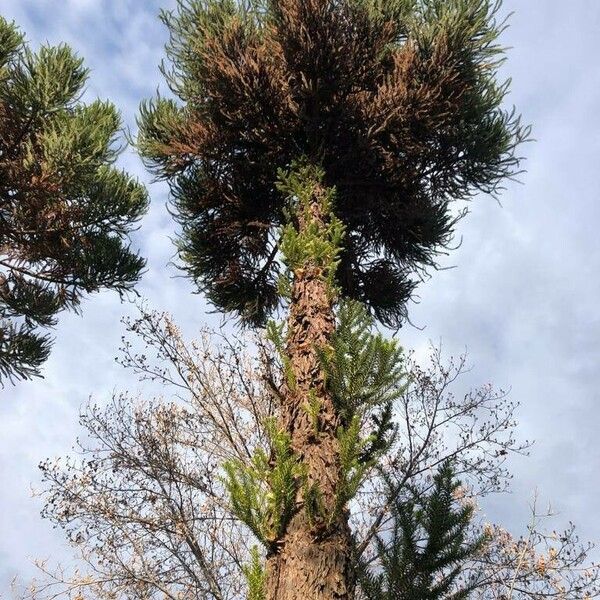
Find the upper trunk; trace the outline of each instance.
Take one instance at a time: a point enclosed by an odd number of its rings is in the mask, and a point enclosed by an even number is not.
[[[282,414],[282,425],[291,437],[292,449],[305,469],[305,483],[298,490],[295,510],[281,539],[267,561],[267,600],[293,600],[344,599],[351,598],[353,589],[350,565],[351,539],[347,511],[337,505],[341,482],[340,454],[337,433],[340,421],[334,402],[326,387],[324,374],[318,354],[319,349],[327,347],[335,327],[332,295],[326,276],[326,268],[309,259],[299,268],[295,268],[289,316],[286,354],[291,372],[291,383],[286,391]],[[324,190],[316,185],[308,211],[299,211],[297,227],[300,235],[311,225],[318,224],[326,232],[328,215],[324,214],[321,199]]]

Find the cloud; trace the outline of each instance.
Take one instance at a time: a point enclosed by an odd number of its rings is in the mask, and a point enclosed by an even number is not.
[[[519,434],[538,441],[531,458],[514,460],[514,496],[493,499],[484,506],[492,518],[499,518],[517,530],[527,521],[527,501],[535,487],[581,529],[582,537],[600,540],[600,526],[596,518],[600,440],[597,432],[600,413],[600,276],[600,247],[597,230],[600,219],[597,173],[600,162],[600,66],[596,60],[599,50],[600,3],[574,0],[566,11],[560,3],[506,1],[504,11],[516,10],[504,42],[512,47],[505,72],[514,78],[511,99],[534,126],[535,143],[525,146],[528,173],[522,176],[524,185],[510,184],[499,205],[487,198],[474,199],[469,216],[458,226],[463,245],[442,263],[455,269],[437,272],[419,288],[420,303],[411,307],[411,320],[425,331],[407,327],[398,334],[405,345],[422,351],[428,340],[442,340],[447,353],[460,353],[467,346],[474,366],[467,383],[493,382],[512,387],[512,397],[521,402]],[[100,399],[110,396],[113,389],[131,387],[131,379],[113,361],[121,333],[119,317],[132,309],[107,292],[85,301],[82,316],[64,314],[56,331],[56,344],[42,380],[0,391],[0,588],[17,572],[25,579],[33,573],[29,560],[36,556],[65,556],[69,553],[62,536],[38,517],[39,504],[30,499],[29,483],[39,481],[36,465],[44,457],[66,454],[78,434],[77,411],[90,394]],[[150,96],[162,84],[157,67],[167,35],[156,16],[163,2],[131,0],[0,0],[0,14],[17,20],[33,43],[67,41],[83,56],[92,71],[87,97],[108,97],[121,108],[126,125],[135,128],[135,112],[141,98]],[[151,184],[152,208],[135,239],[150,264],[140,290],[155,307],[171,311],[190,335],[208,318],[205,304],[168,264],[174,251],[169,239],[176,230],[164,207],[167,197],[165,185]],[[150,182],[137,157],[128,150],[121,163],[143,181]]]
[[[504,42],[512,47],[506,70],[513,78],[511,101],[523,112],[526,121],[533,123],[536,142],[525,147],[527,173],[520,177],[525,185],[511,184],[501,198],[502,208],[482,197],[473,201],[472,212],[459,227],[464,244],[444,262],[457,268],[436,274],[421,290],[422,302],[411,313],[415,323],[428,325],[425,332],[409,332],[410,343],[422,345],[424,338],[443,339],[447,351],[458,352],[466,346],[476,367],[471,374],[473,384],[490,379],[500,385],[511,385],[513,398],[521,402],[519,433],[537,441],[531,458],[514,461],[514,498],[497,498],[486,506],[515,527],[526,524],[527,500],[535,488],[561,512],[563,521],[571,518],[579,525],[583,537],[600,541],[600,528],[595,517],[600,444],[597,434],[600,393],[600,311],[600,248],[597,230],[600,217],[599,193],[596,181],[600,154],[600,114],[600,67],[594,57],[598,54],[597,28],[600,21],[600,6],[584,2],[571,3],[567,12],[554,3],[522,3],[506,1],[505,8],[516,10]]]

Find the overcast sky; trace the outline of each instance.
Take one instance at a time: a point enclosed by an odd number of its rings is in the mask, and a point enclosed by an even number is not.
[[[521,531],[528,520],[528,502],[535,489],[561,513],[556,524],[574,520],[583,538],[600,542],[598,511],[600,452],[600,212],[598,184],[600,157],[600,5],[599,0],[505,0],[504,12],[515,11],[503,40],[511,47],[506,73],[513,77],[511,100],[534,127],[536,142],[523,148],[527,159],[523,185],[509,185],[499,205],[487,197],[476,198],[458,231],[463,243],[443,264],[455,268],[439,272],[419,288],[419,303],[410,307],[411,322],[425,330],[407,327],[399,333],[404,346],[422,351],[429,341],[442,342],[446,353],[460,353],[467,347],[474,368],[467,378],[474,384],[492,382],[500,387],[512,387],[512,397],[521,403],[519,437],[537,440],[531,457],[512,460],[515,477],[512,495],[498,497],[484,505],[489,517]],[[135,389],[136,382],[113,362],[122,332],[118,319],[132,308],[120,303],[116,294],[102,293],[84,302],[82,316],[62,314],[56,333],[56,342],[43,379],[0,390],[0,595],[15,574],[26,580],[34,573],[32,558],[69,556],[61,534],[39,517],[40,504],[31,497],[31,487],[39,483],[37,464],[46,457],[67,454],[80,430],[77,423],[78,408],[91,395],[100,402],[117,389]],[[0,14],[19,23],[34,46],[44,42],[68,42],[93,70],[85,98],[110,98],[121,109],[125,123],[133,129],[138,102],[163,86],[157,67],[167,35],[157,16],[159,9],[172,7],[175,0],[0,0]],[[203,324],[218,322],[186,280],[167,264],[174,254],[170,238],[175,230],[165,207],[167,196],[165,186],[151,184],[152,207],[134,241],[148,261],[148,271],[138,289],[154,308],[171,311],[189,337]],[[145,182],[150,182],[137,156],[126,151],[120,163]]]

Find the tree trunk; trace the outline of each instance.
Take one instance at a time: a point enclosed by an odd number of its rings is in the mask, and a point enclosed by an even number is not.
[[[306,485],[298,490],[295,511],[273,553],[267,557],[267,585],[266,596],[268,600],[287,600],[348,599],[354,596],[350,564],[351,536],[346,509],[336,507],[336,493],[340,492],[341,472],[337,431],[340,421],[332,397],[327,392],[317,350],[327,346],[335,326],[332,294],[328,287],[323,267],[309,260],[304,266],[295,270],[288,323],[288,336],[286,352],[294,383],[287,389],[282,414],[282,424],[291,437],[292,448],[306,469]],[[317,186],[311,205],[310,216],[306,214],[298,216],[298,230],[300,235],[311,219],[325,229],[327,216],[323,215]],[[317,515],[310,517],[306,502],[317,503],[321,506]],[[319,490],[319,501],[306,493],[310,488]]]

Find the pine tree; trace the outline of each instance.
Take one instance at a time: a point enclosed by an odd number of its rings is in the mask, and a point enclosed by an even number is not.
[[[355,587],[348,505],[393,432],[392,403],[401,386],[398,349],[360,334],[366,313],[354,319],[354,338],[344,341],[343,318],[352,318],[352,300],[386,325],[399,326],[415,283],[414,275],[435,264],[436,253],[448,245],[457,218],[449,205],[481,191],[494,193],[504,178],[513,175],[518,167],[515,147],[528,136],[516,115],[501,108],[508,86],[496,80],[504,52],[496,40],[503,26],[495,19],[501,3],[488,0],[199,0],[180,0],[176,12],[162,14],[172,36],[167,51],[173,70],[163,69],[175,99],[158,98],[141,105],[138,147],[148,166],[171,186],[175,216],[181,227],[179,250],[185,270],[217,308],[236,313],[245,323],[262,326],[279,306],[287,305],[287,320],[268,328],[285,373],[277,424],[270,427],[272,455],[257,457],[252,467],[230,464],[225,468],[233,509],[266,547],[265,597],[273,600],[351,598]],[[373,360],[373,370],[362,368]]]
[[[17,26],[0,17],[0,380],[24,379],[37,375],[50,350],[51,338],[35,330],[54,326],[57,312],[66,309],[76,309],[83,295],[109,287],[122,293],[132,288],[139,277],[145,262],[128,247],[128,234],[148,206],[145,188],[114,166],[119,149],[116,144],[121,125],[118,113],[111,103],[100,101],[84,104],[79,100],[89,72],[67,46],[42,46],[37,53],[31,52]]]
[[[450,463],[445,463],[436,474],[430,494],[408,499],[394,495],[392,485],[390,498],[392,522],[388,536],[376,536],[377,553],[372,562],[377,565],[374,569],[363,560],[359,570],[359,586],[362,594],[366,600],[462,600],[468,597],[472,589],[469,581],[460,581],[461,570],[466,561],[479,553],[486,539],[483,535],[471,535],[469,530],[472,526],[473,506],[465,503],[461,504],[458,496],[461,489]]]

